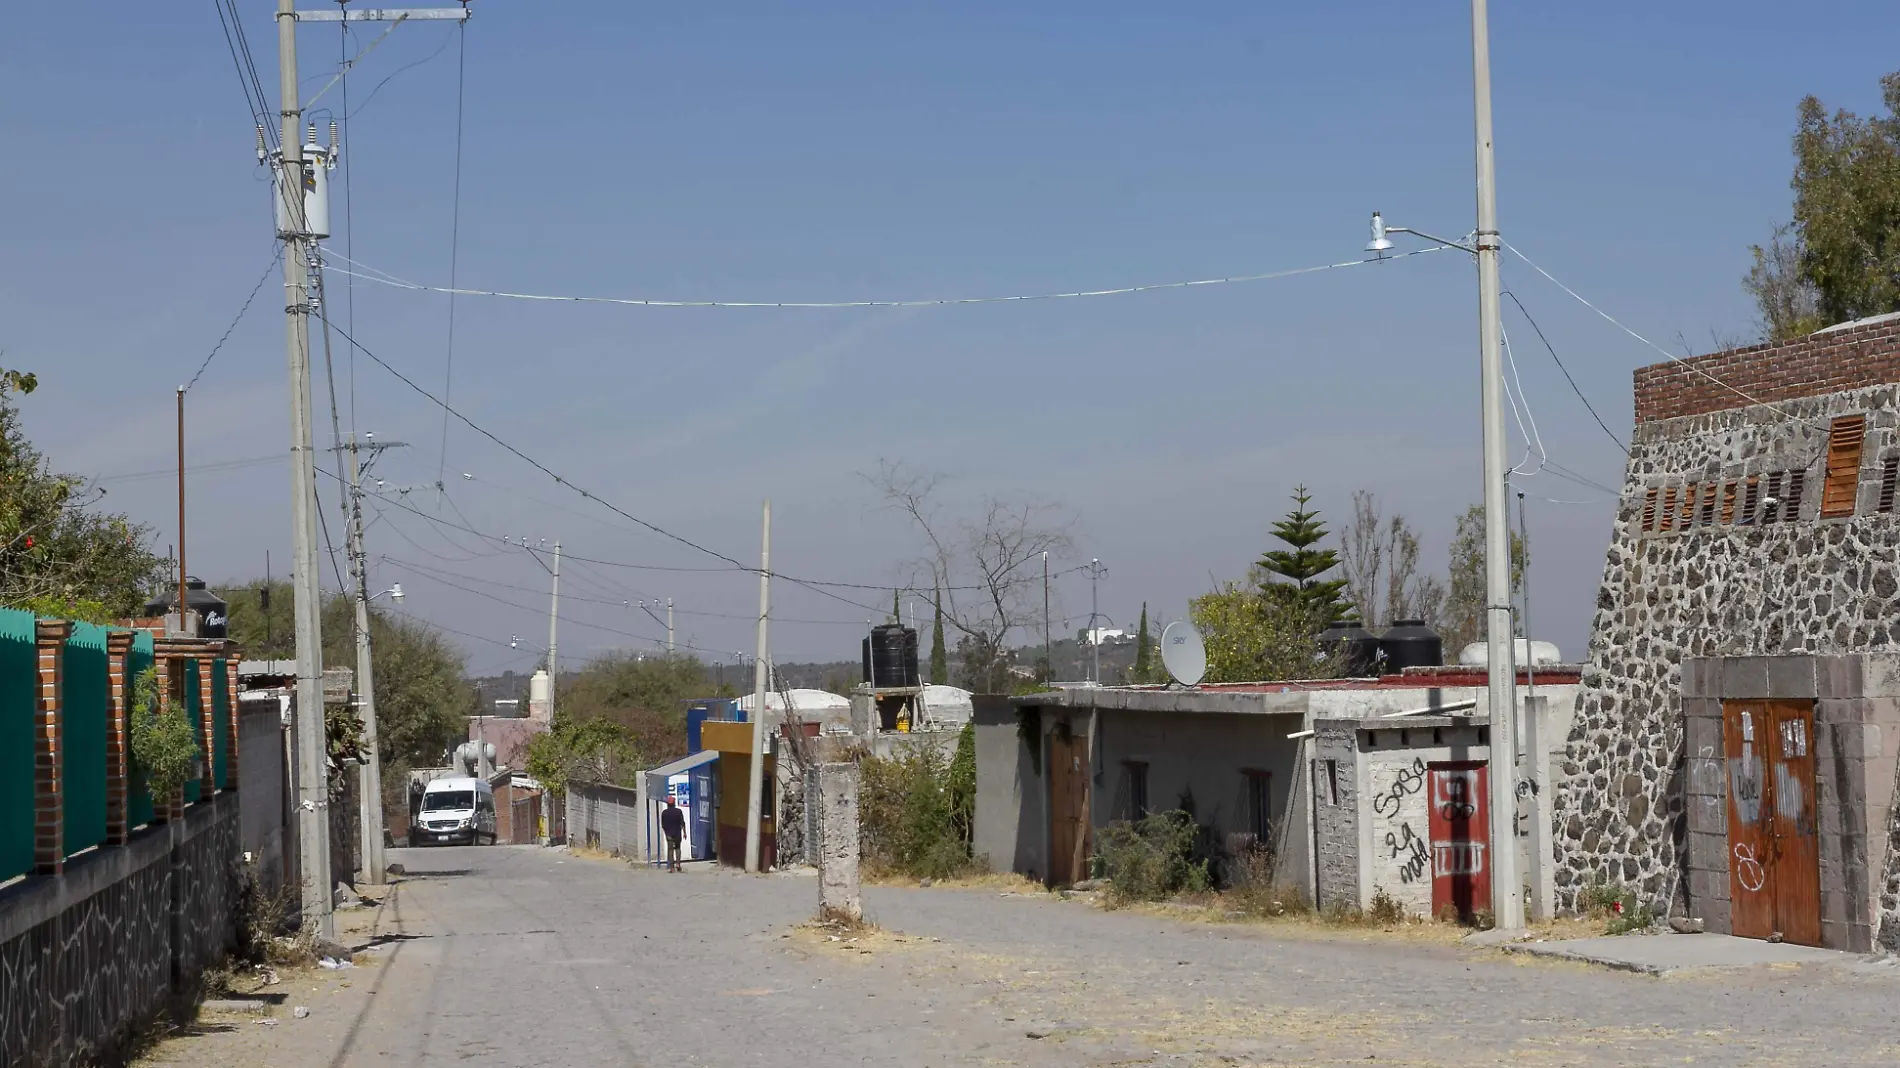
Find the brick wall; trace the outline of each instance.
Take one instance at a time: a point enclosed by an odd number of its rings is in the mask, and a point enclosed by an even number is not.
[[[1746,407],[1753,401],[1772,403],[1900,382],[1900,320],[1889,320],[1855,328],[1807,336],[1778,343],[1745,347],[1639,368],[1634,373],[1635,417],[1637,424]]]

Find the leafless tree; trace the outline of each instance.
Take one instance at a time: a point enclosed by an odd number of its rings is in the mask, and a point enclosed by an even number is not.
[[[1419,541],[1402,514],[1385,518],[1375,495],[1363,489],[1353,492],[1352,516],[1343,532],[1341,558],[1348,583],[1347,592],[1365,626],[1388,625],[1400,619],[1436,620],[1445,598],[1445,585],[1436,575],[1417,575]]]
[[[966,685],[992,693],[1008,689],[1008,640],[1014,630],[1040,624],[1042,612],[1041,561],[1044,552],[1053,560],[1064,560],[1073,550],[1068,520],[1057,505],[1046,501],[983,496],[970,521],[945,516],[937,498],[946,478],[884,460],[876,472],[866,476],[890,506],[905,515],[924,540],[926,551],[916,563],[913,589],[940,599],[945,623],[960,636],[956,642]]]

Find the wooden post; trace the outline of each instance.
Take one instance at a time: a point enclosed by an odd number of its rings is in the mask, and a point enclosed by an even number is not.
[[[64,856],[63,695],[64,646],[73,626],[69,621],[42,619],[37,621],[36,640],[38,655],[39,698],[34,721],[35,775],[35,838],[34,873],[42,876],[62,873]]]
[[[128,662],[134,637],[132,631],[114,630],[107,634],[108,664],[108,718],[106,742],[106,845],[124,845],[129,837],[129,723],[132,680],[127,677]]]

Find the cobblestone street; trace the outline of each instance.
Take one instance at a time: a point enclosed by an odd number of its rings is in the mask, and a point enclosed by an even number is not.
[[[268,1026],[248,1017],[207,1015],[205,1033],[161,1045],[152,1063],[307,1068],[375,1065],[582,1068],[643,1065],[1325,1065],[1378,1062],[1412,1065],[1876,1065],[1900,1060],[1900,971],[1847,958],[1841,963],[1652,979],[1572,964],[1533,962],[1430,940],[1294,926],[1191,922],[991,889],[872,889],[867,908],[883,930],[848,942],[797,925],[812,913],[817,889],[812,879],[697,873],[672,877],[554,851],[507,847],[396,852],[410,872],[375,919],[374,946],[359,969],[294,980]]]

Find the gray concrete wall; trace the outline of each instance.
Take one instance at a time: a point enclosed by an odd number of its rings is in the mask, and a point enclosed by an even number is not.
[[[1356,729],[1354,721],[1321,721],[1315,725],[1311,776],[1312,820],[1316,859],[1312,899],[1320,909],[1363,908],[1370,891],[1363,891],[1360,875],[1360,847]]]
[[[1096,827],[1130,816],[1130,762],[1147,764],[1148,801],[1151,812],[1191,807],[1197,823],[1211,828],[1217,844],[1230,849],[1247,834],[1248,771],[1270,773],[1271,815],[1276,831],[1304,813],[1292,803],[1302,743],[1287,736],[1300,730],[1300,718],[1286,715],[1228,714],[1181,715],[1163,712],[1103,710],[1096,730],[1091,799],[1091,823]],[[1304,833],[1276,835],[1283,853],[1278,857],[1282,877],[1297,881],[1310,864]]]
[[[1044,785],[1031,747],[1022,739],[1018,710],[1005,698],[983,695],[972,698],[977,765],[977,792],[974,821],[973,854],[987,861],[993,871],[1038,872],[1041,845],[1037,821],[1042,818]]]
[[[60,1068],[93,1063],[167,1006],[174,995],[191,987],[205,967],[217,961],[233,945],[238,888],[234,864],[240,837],[238,795],[225,792],[187,809],[183,821],[142,829],[123,847],[105,847],[74,857],[61,875],[29,877],[0,890],[0,1064]]]
[[[601,849],[614,855],[643,861],[641,830],[643,815],[637,790],[602,784],[582,785],[571,784],[566,796],[566,816],[569,841],[575,845]]]
[[[287,858],[294,856],[295,829],[286,804],[287,791],[285,731],[276,699],[261,701],[241,701],[238,738],[239,770],[238,792],[243,799],[240,818],[240,851],[250,855],[252,867],[261,888],[271,892],[293,881],[293,870],[287,866]]]

